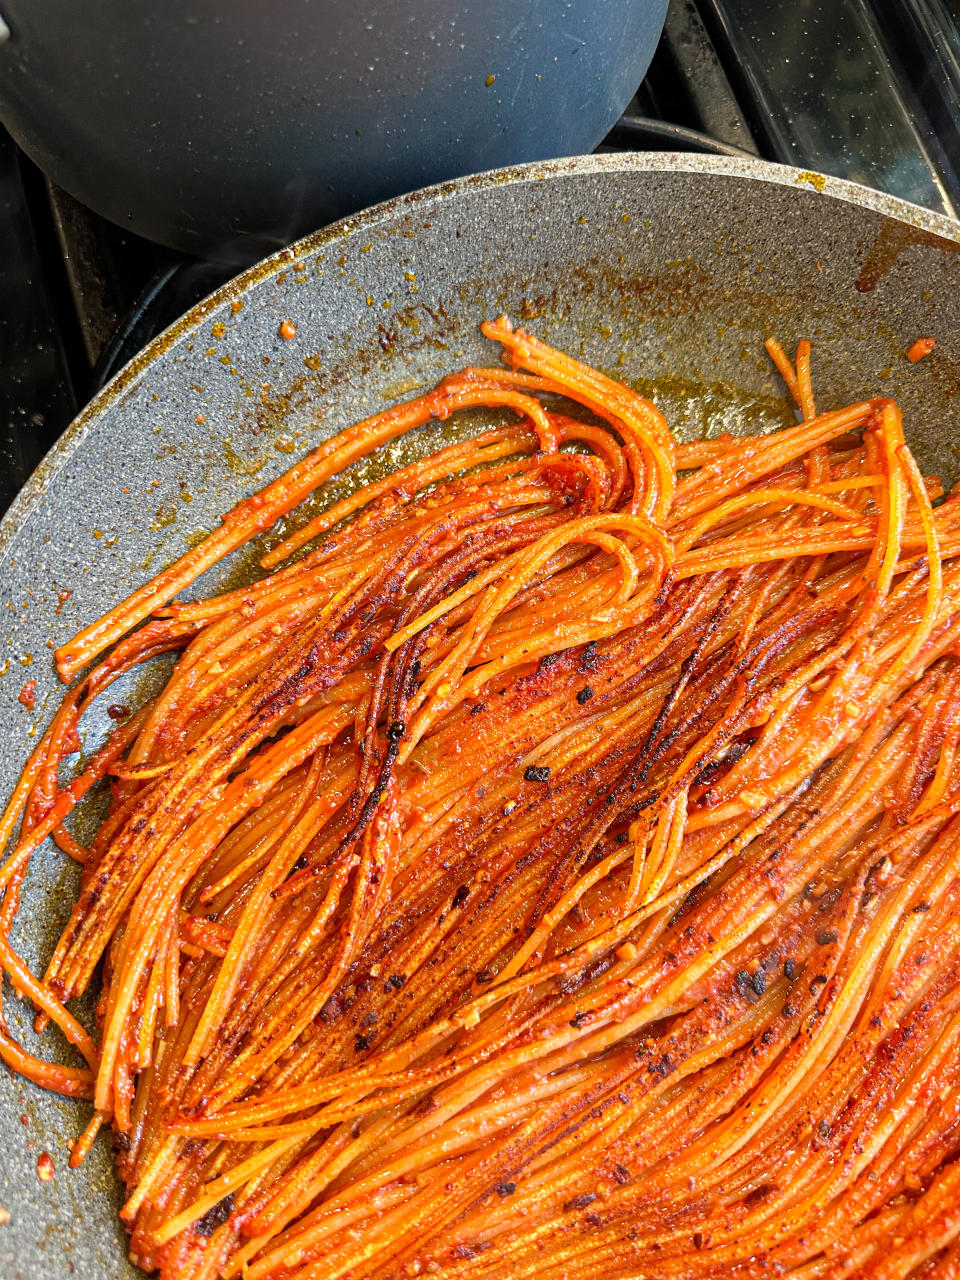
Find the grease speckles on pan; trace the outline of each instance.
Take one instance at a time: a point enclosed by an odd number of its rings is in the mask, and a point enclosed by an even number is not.
[[[336,225],[263,262],[195,307],[126,367],[80,417],[43,463],[0,527],[0,715],[0,789],[8,795],[36,734],[52,713],[57,690],[49,649],[106,610],[217,522],[221,513],[333,432],[463,365],[497,358],[477,328],[481,320],[507,310],[542,336],[650,393],[683,435],[772,429],[790,418],[777,378],[761,348],[772,332],[788,346],[804,334],[813,340],[819,402],[846,403],[881,385],[903,405],[910,442],[922,466],[952,480],[958,474],[960,355],[954,305],[960,286],[959,229],[946,219],[837,180],[814,183],[794,170],[734,159],[660,155],[581,158],[476,176],[396,200]],[[127,1262],[109,1141],[103,1134],[80,1172],[69,1171],[64,1143],[83,1129],[86,1110],[2,1074],[0,1078],[0,1204],[11,1216],[0,1228],[0,1274],[7,1280],[112,1279],[140,1274]],[[68,913],[77,872],[58,851],[45,848],[37,856],[24,895],[23,916],[47,926],[14,934],[30,961],[41,966]],[[349,486],[432,446],[436,433],[476,430],[476,417],[427,429],[383,452],[310,502],[307,516]],[[221,565],[201,585],[202,591],[254,572],[250,555]],[[30,1043],[31,1010],[10,999],[5,1007],[17,1034]],[[936,350],[916,365],[905,352],[920,334],[936,337]],[[110,703],[134,705],[147,691],[135,685],[110,689]],[[17,701],[27,678],[36,680],[34,711]],[[87,750],[110,721],[105,710],[88,728]],[[37,1158],[49,1151],[56,1176],[38,1180]],[[66,1052],[48,1036],[43,1053]],[[285,320],[296,330],[292,339],[279,334]]]

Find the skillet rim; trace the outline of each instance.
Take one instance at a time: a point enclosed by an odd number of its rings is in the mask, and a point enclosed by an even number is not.
[[[960,221],[855,182],[758,159],[668,152],[630,152],[540,161],[467,175],[389,199],[311,233],[239,273],[183,314],[134,356],[71,422],[38,465],[0,521],[0,556],[5,555],[44,496],[48,482],[65,466],[88,435],[96,431],[102,415],[151,372],[156,364],[196,333],[210,313],[229,300],[246,297],[256,286],[274,278],[294,261],[309,257],[331,244],[361,232],[368,231],[411,209],[454,202],[468,193],[570,176],[639,173],[703,174],[804,189],[811,186],[817,195],[881,214],[887,218],[960,245]]]

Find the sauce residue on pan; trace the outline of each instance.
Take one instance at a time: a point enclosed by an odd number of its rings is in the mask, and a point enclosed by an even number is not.
[[[921,245],[933,247],[945,252],[958,252],[960,245],[930,232],[901,222],[888,219],[884,223],[862,264],[855,286],[857,291],[863,293],[871,292],[879,282],[893,267],[902,253],[909,247]]]
[[[798,174],[795,180],[798,183],[805,182],[813,186],[818,193],[822,193],[826,185],[826,177],[822,174],[812,171],[803,171]]]

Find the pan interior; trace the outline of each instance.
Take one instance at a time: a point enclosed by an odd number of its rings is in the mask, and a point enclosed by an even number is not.
[[[537,334],[652,396],[682,438],[768,430],[795,420],[761,344],[772,333],[788,348],[804,335],[814,343],[814,382],[821,408],[881,393],[899,400],[909,438],[923,467],[951,480],[959,473],[960,439],[956,429],[960,372],[954,301],[960,290],[960,257],[946,227],[897,204],[895,216],[849,199],[851,189],[756,165],[657,156],[563,163],[469,180],[392,203],[312,238],[228,286],[163,337],[111,385],[42,468],[0,531],[0,592],[6,623],[0,661],[0,710],[8,727],[0,746],[0,789],[6,797],[57,699],[49,651],[190,545],[232,505],[339,428],[411,395],[461,365],[497,359],[477,326],[504,311]],[[126,1262],[109,1142],[102,1137],[80,1173],[67,1171],[64,1141],[82,1129],[87,1112],[2,1073],[0,1082],[0,1201],[12,1218],[0,1231],[0,1275],[21,1280],[77,1275],[93,1280],[140,1274]],[[14,940],[40,970],[69,912],[78,876],[62,855],[46,847],[35,858]],[[474,417],[429,428],[381,452],[313,500],[308,515],[349,488],[486,420]],[[198,586],[202,592],[252,572],[252,555],[221,565]],[[903,357],[915,337],[936,336],[936,352],[916,366]],[[29,1011],[13,999],[6,1009],[15,1033],[30,1043]],[[112,690],[108,701],[133,704],[147,692],[142,683]],[[35,1161],[47,1149],[58,1167],[53,1182],[38,1182]],[[20,687],[36,679],[36,712],[17,703]],[[84,745],[93,746],[108,722],[92,718]],[[288,317],[297,328],[293,340],[278,335]]]

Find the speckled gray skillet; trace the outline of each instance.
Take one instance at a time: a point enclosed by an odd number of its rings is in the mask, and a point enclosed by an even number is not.
[[[505,310],[551,341],[650,391],[682,433],[768,429],[791,418],[760,343],[772,331],[788,344],[807,334],[815,342],[815,383],[824,406],[885,391],[902,402],[911,439],[924,465],[950,477],[960,452],[957,299],[960,294],[960,227],[919,209],[848,184],[754,162],[657,155],[577,159],[470,178],[383,205],[307,239],[228,285],[154,342],[85,411],[41,466],[0,527],[0,601],[3,619],[0,658],[0,793],[9,794],[36,732],[47,722],[57,695],[49,651],[184,549],[234,501],[275,475],[319,439],[466,362],[488,362],[495,354],[478,332],[479,320]],[[101,1140],[81,1172],[67,1170],[64,1142],[85,1124],[85,1107],[68,1104],[1,1073],[0,1078],[0,1201],[12,1218],[0,1231],[1,1280],[104,1280],[138,1274],[127,1263],[108,1142]],[[36,859],[16,935],[29,959],[41,964],[69,910],[76,876],[61,854],[45,849]],[[914,367],[902,355],[914,337],[931,334],[938,340],[935,353]],[[37,711],[19,706],[16,695],[27,679],[37,679]],[[48,1149],[57,1167],[53,1182],[37,1181],[36,1158]],[[396,447],[374,466],[392,466],[418,443]],[[278,325],[288,316],[298,329],[292,342],[278,337]],[[14,1001],[11,1021],[28,1041],[27,1019]],[[117,703],[142,697],[142,685],[110,694]],[[245,569],[226,565],[217,580]],[[94,722],[86,746],[104,729]]]

